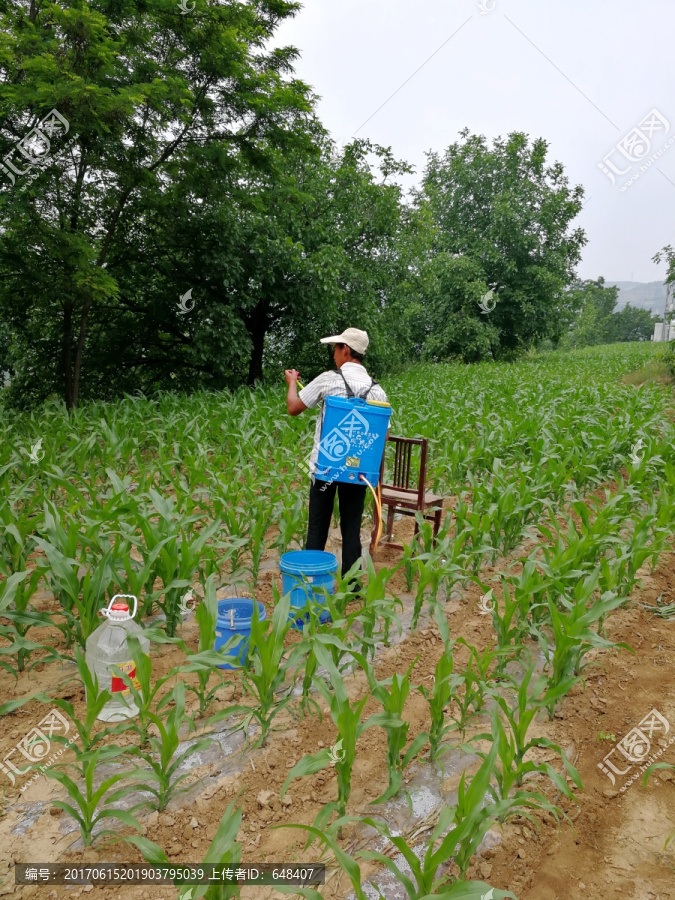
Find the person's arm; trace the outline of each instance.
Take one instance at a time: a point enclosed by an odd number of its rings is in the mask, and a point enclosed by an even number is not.
[[[297,390],[298,372],[295,370],[286,370],[285,375],[288,386],[288,391],[286,400],[288,413],[292,416],[296,416],[300,414],[308,408],[298,397]]]

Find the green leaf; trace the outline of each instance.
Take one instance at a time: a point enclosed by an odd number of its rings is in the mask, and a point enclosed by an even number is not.
[[[332,760],[327,749],[323,749],[316,754],[304,756],[290,771],[281,789],[280,798],[283,799],[290,782],[296,778],[315,773],[322,770],[331,764]]]
[[[160,866],[171,864],[163,849],[159,845],[144,837],[133,835],[123,836],[120,839],[137,847],[140,851],[147,862],[153,865]]]

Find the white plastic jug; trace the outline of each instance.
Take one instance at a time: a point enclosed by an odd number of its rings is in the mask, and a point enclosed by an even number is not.
[[[109,619],[88,637],[86,644],[85,660],[90,671],[98,680],[99,691],[106,689],[112,693],[113,697],[103,708],[97,718],[106,722],[118,722],[136,716],[139,710],[131,697],[131,693],[117,671],[112,668],[117,667],[133,680],[136,687],[140,687],[135,678],[135,668],[128,645],[128,634],[137,636],[144,654],[149,652],[150,641],[144,636],[143,629],[133,620],[137,612],[138,601],[134,595],[115,595],[107,608],[101,611]],[[129,610],[129,606],[125,599],[118,598],[134,599],[133,614]]]

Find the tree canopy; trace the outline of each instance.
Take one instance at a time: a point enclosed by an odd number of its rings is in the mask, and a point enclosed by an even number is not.
[[[70,408],[78,403],[88,335],[100,325],[95,314],[117,308],[122,317],[134,299],[122,293],[125,272],[129,273],[128,247],[133,244],[134,258],[145,257],[144,303],[149,303],[168,272],[188,263],[192,248],[143,244],[154,216],[182,214],[166,205],[169,197],[182,193],[184,203],[199,205],[198,182],[204,190],[241,164],[266,167],[268,153],[309,145],[306,118],[313,116],[309,88],[291,76],[295,49],[265,50],[279,23],[296,12],[299,4],[282,0],[200,3],[186,16],[177,3],[157,0],[101,0],[95,3],[21,1],[2,5],[0,43],[0,144],[11,189],[1,191],[3,310],[15,332],[13,393],[26,397],[52,387],[63,392]],[[87,358],[88,384],[97,391],[95,368]],[[136,364],[152,365],[148,347]],[[24,298],[21,308],[6,302],[8,296]]]
[[[605,279],[601,277],[597,280],[577,281],[569,289],[569,303],[576,312],[570,329],[562,341],[562,346],[566,348],[578,348],[602,344],[635,341],[650,341],[654,330],[654,323],[661,321],[658,316],[654,316],[647,310],[643,310],[632,307],[628,304],[620,311],[615,311],[618,302],[619,288],[615,286],[605,286]]]
[[[372,337],[367,366],[378,376],[415,358],[476,360],[511,358],[533,347],[582,340],[645,340],[647,318],[632,308],[612,315],[616,298],[598,283],[579,283],[575,271],[586,238],[573,223],[581,208],[583,188],[570,185],[561,163],[548,161],[548,143],[517,132],[492,140],[465,131],[443,153],[431,152],[418,189],[406,194],[401,182],[413,169],[388,149],[357,139],[339,149],[317,117],[315,94],[294,75],[295,47],[271,47],[279,25],[298,11],[299,3],[282,0],[92,0],[0,0],[0,371],[11,375],[2,402],[27,409],[56,392],[71,409],[85,399],[112,399],[123,392],[233,388],[279,377],[281,368],[293,365],[308,379],[326,367],[328,359],[319,337],[353,326],[367,329]]]
[[[570,226],[581,209],[583,190],[579,185],[571,189],[561,163],[547,164],[547,143],[540,139],[532,142],[520,132],[495,140],[491,148],[484,137],[462,131],[460,141],[453,144],[442,154],[430,153],[419,202],[429,204],[436,227],[435,244],[442,257],[432,260],[432,326],[440,321],[447,323],[440,333],[437,328],[428,348],[433,355],[453,353],[468,360],[508,356],[546,338],[556,343],[569,324],[570,312],[565,294],[586,240],[583,232]],[[484,314],[478,303],[489,285],[495,291],[494,310]]]

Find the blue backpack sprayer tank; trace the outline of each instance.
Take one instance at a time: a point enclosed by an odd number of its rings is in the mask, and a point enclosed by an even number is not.
[[[382,523],[379,477],[392,410],[390,404],[369,400],[368,396],[377,382],[373,381],[364,398],[356,396],[339,369],[349,398],[326,396],[324,403],[324,415],[315,477],[321,481],[368,485],[373,495],[379,518],[379,527],[375,548],[381,539]]]

